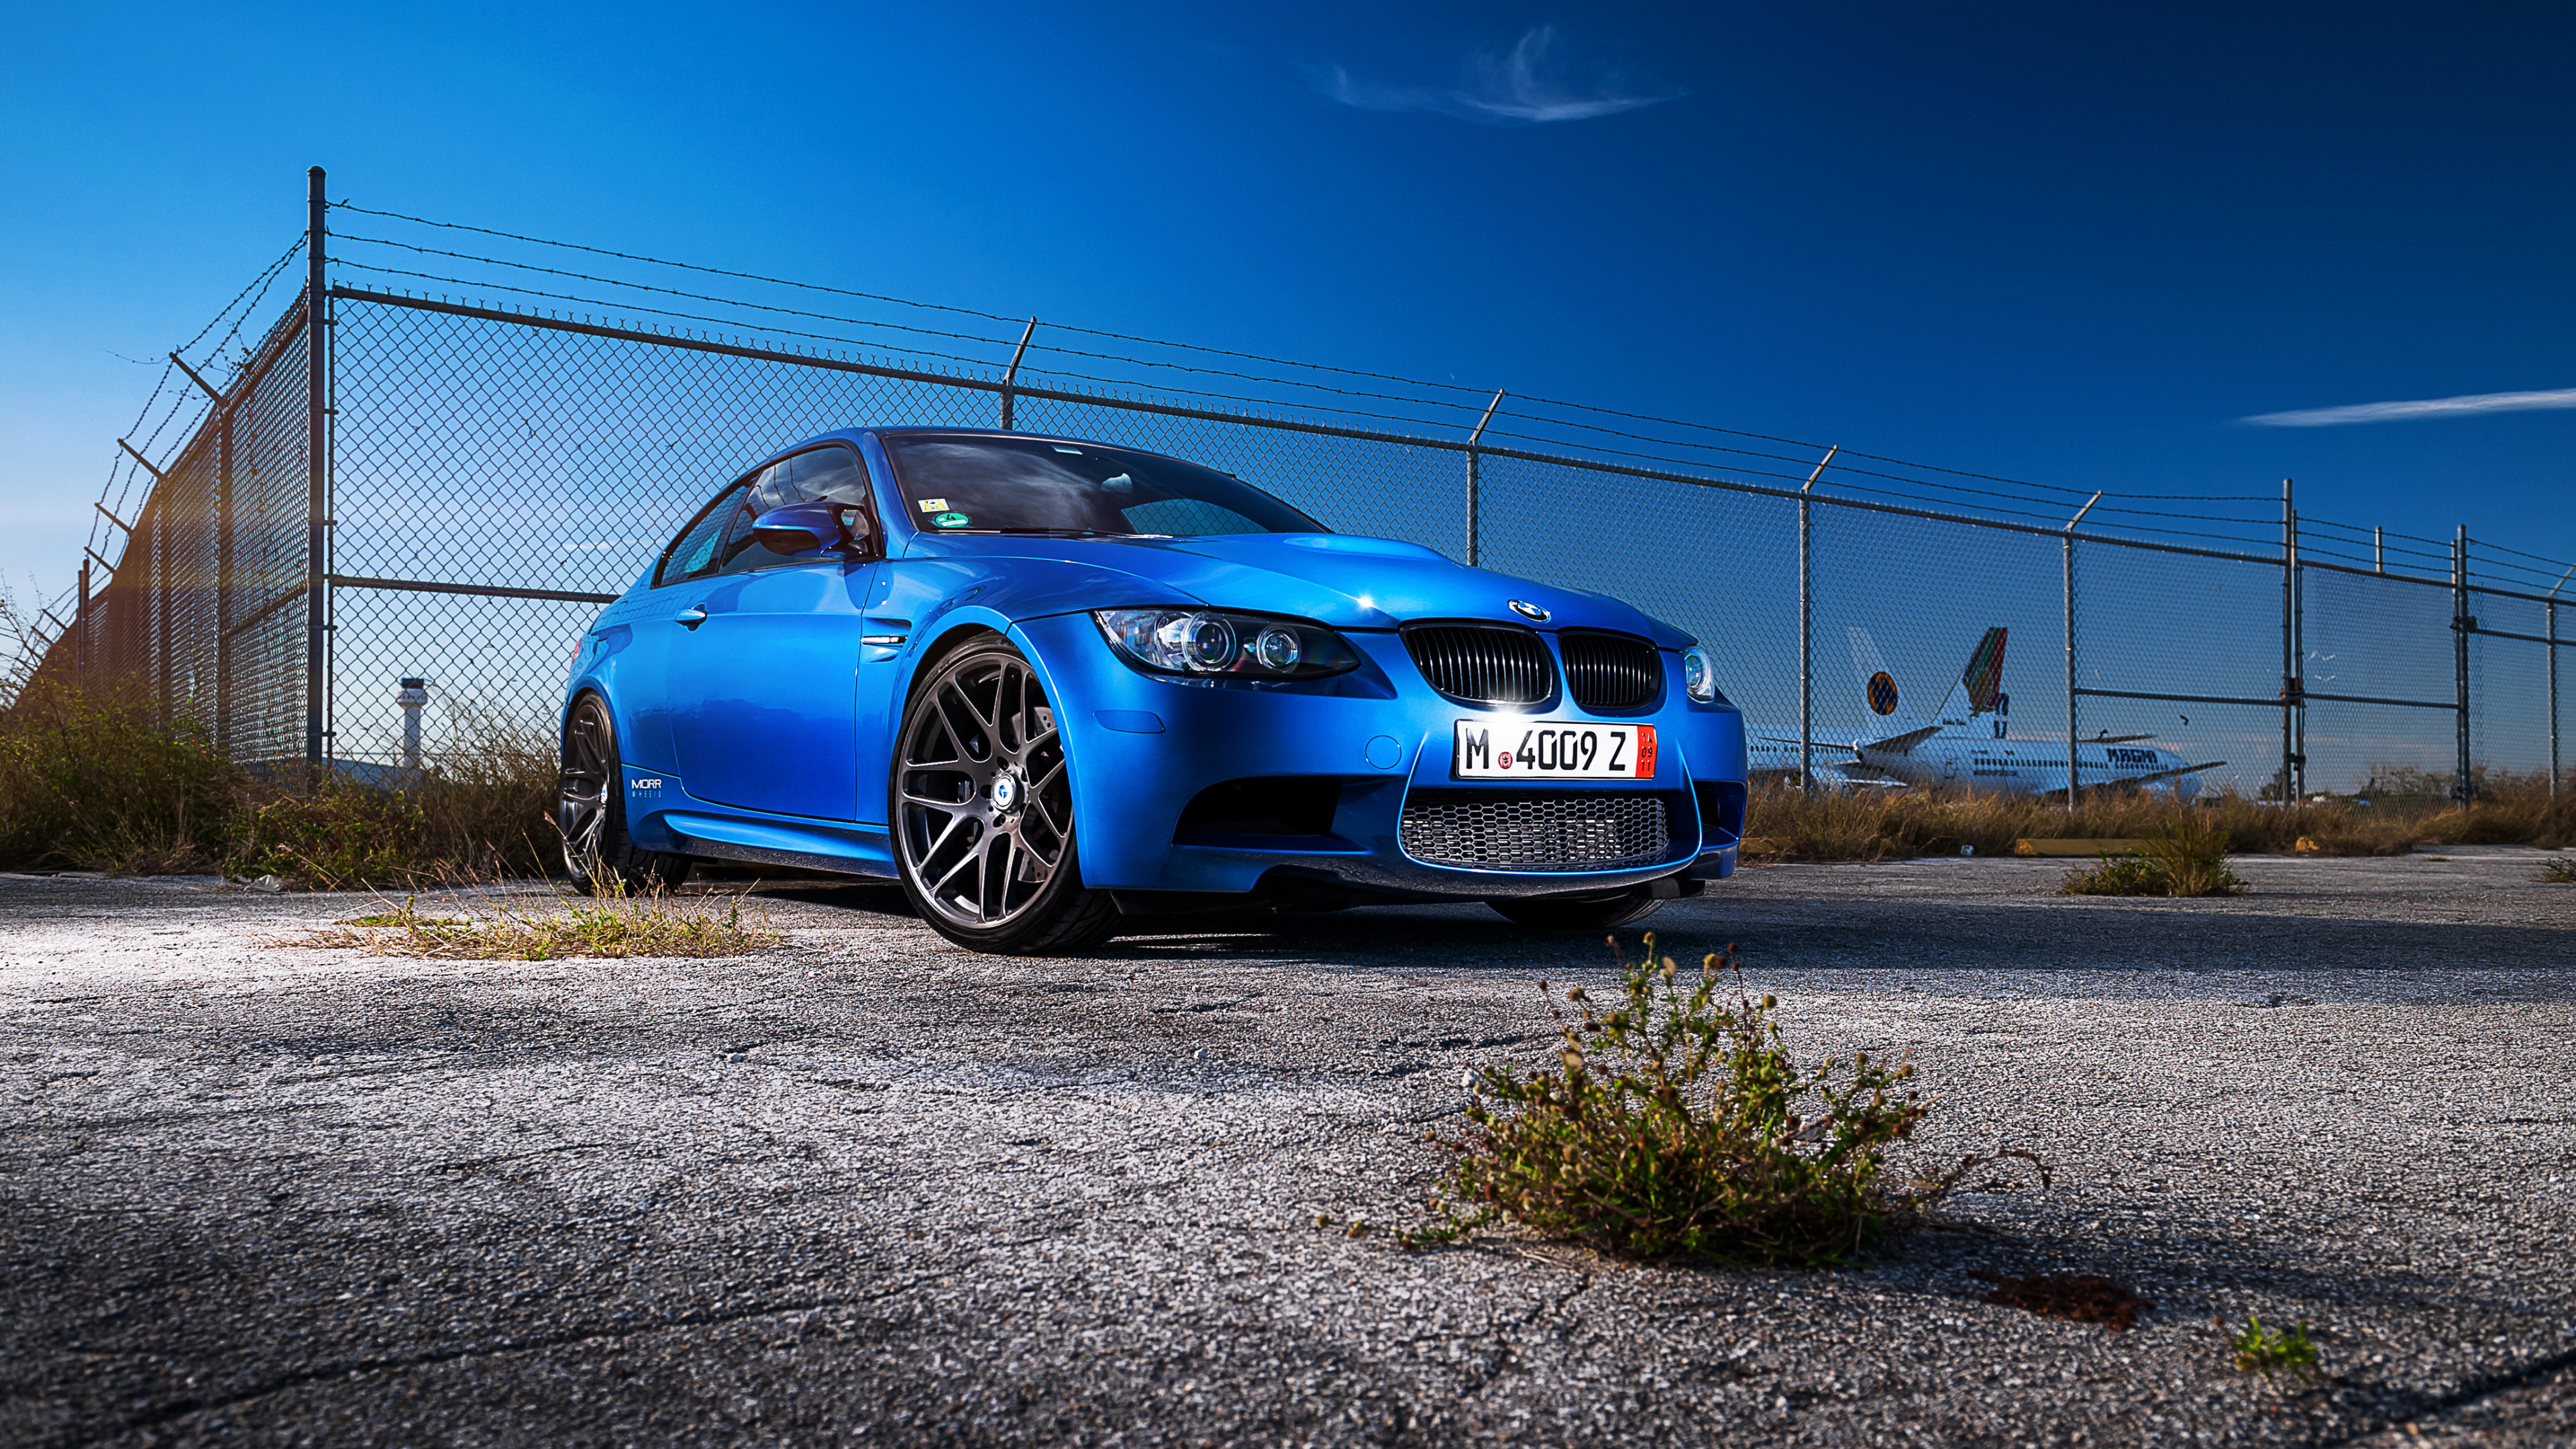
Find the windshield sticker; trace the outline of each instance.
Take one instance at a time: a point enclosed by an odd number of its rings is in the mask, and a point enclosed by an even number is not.
[[[947,529],[966,527],[970,521],[967,515],[961,512],[950,511],[937,514],[931,521],[936,526]]]
[[[944,498],[919,500],[918,507],[920,511],[926,513],[937,513],[947,510],[949,506],[948,501]]]

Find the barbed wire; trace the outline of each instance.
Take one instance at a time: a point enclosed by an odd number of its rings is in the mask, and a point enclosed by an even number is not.
[[[333,205],[357,213],[429,226],[477,233],[530,244],[576,250],[649,265],[664,266],[749,281],[963,315],[1016,326],[1028,319],[948,304],[934,303],[691,263],[378,210],[343,202]],[[1229,349],[1138,336],[1059,322],[1046,322],[1046,328],[1131,343],[1229,357],[1270,365],[1377,379],[1411,387],[1469,395],[1473,399],[1451,403],[1432,398],[1402,400],[1463,409],[1479,409],[1497,390],[1287,359]],[[1519,402],[1690,429],[1816,451],[1825,444],[1533,395],[1514,395]],[[2070,485],[2046,484],[1847,449],[1840,450],[1852,456],[1893,466],[1971,478],[2081,498],[2093,491]],[[1292,387],[1337,391],[1316,383],[1215,369],[1191,368],[1186,365],[1033,343],[1033,347],[1143,366],[1194,371]],[[2148,501],[2270,501],[2256,495],[2126,495]],[[759,304],[686,294],[694,298],[768,310],[795,311]],[[609,285],[660,291],[649,284],[585,277]],[[479,256],[481,261],[542,271],[555,270]],[[997,346],[1011,346],[1011,340],[976,336],[971,339]],[[905,324],[860,322],[855,319],[831,318],[863,325],[903,328]],[[354,238],[401,246],[410,245],[378,238]],[[1678,440],[1661,439],[1666,445],[1695,446]],[[1599,426],[1560,419],[1569,426]],[[1357,394],[1385,398],[1385,394]]]
[[[730,319],[668,308],[546,290],[510,281],[471,279],[353,260],[346,263],[352,270],[570,303],[611,312],[635,312],[716,326],[727,326]],[[1573,447],[1610,456],[1680,468],[1703,468],[1702,460],[1633,449],[1610,448],[1557,436],[1488,427],[1485,435],[1500,441],[1526,442],[1549,448]],[[2009,502],[2031,502],[2017,495],[1945,481],[1838,463],[1827,470],[1824,486],[1848,486],[1840,475],[1879,478],[1912,486]],[[1653,438],[1599,425],[1560,419],[1534,418],[1633,442],[1727,453],[1739,457],[1806,468],[1806,458],[1679,440]],[[1445,431],[1458,426],[1446,420],[1297,400],[1293,405],[1307,411],[1335,417]],[[750,304],[761,310],[864,327],[889,327],[906,332],[1007,345],[1005,341],[810,312]],[[406,250],[596,282],[609,287],[624,285],[612,279],[589,277],[559,269],[538,268],[434,249],[389,242]],[[2225,516],[2181,513],[2108,504],[2101,511],[2129,517],[2224,523],[2259,523]],[[1283,400],[1197,388],[1179,388],[1184,396],[1255,406],[1276,406]],[[1029,370],[1034,378],[1070,379],[1117,388],[1128,380],[1043,366]],[[856,347],[869,345],[861,339],[780,327],[758,329],[766,333]],[[993,361],[907,345],[901,350],[908,356],[933,358],[980,368],[997,368]],[[2234,534],[2212,534],[2204,530],[2138,528],[2174,537],[2243,542]],[[1803,481],[1800,473],[1737,466],[1738,473],[1786,482]],[[734,305],[729,299],[660,288],[641,288],[662,295]],[[2047,521],[2054,515],[2022,509],[1992,509],[2019,518]],[[1358,395],[1419,404],[1424,401],[1338,389],[1321,389],[1342,396]],[[1063,355],[1107,357],[1068,349],[1051,349]],[[1876,462],[1876,455],[1853,453],[1836,456],[1862,458]],[[1890,490],[1866,490],[1888,497],[1907,496]]]

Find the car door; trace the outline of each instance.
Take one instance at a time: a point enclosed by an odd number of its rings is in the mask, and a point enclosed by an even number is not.
[[[797,456],[762,473],[732,507],[714,571],[684,613],[670,659],[673,740],[685,789],[698,800],[742,809],[838,821],[861,819],[856,735],[865,604],[879,569],[873,546],[856,555],[777,556],[751,536],[756,516],[784,503],[823,500],[850,502],[854,532],[869,540],[880,538],[865,500],[864,470],[853,451],[836,445]]]
[[[740,481],[723,490],[676,538],[657,563],[653,586],[622,620],[631,632],[616,661],[614,693],[620,726],[619,753],[624,763],[676,776],[679,772],[672,725],[677,706],[687,702],[688,681],[672,676],[673,650],[699,616],[701,599],[718,582],[713,576],[725,530],[749,483]]]

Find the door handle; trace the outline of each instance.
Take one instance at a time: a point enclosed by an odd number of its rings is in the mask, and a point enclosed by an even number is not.
[[[707,619],[708,613],[702,606],[694,606],[675,616],[675,621],[684,627],[693,630]]]

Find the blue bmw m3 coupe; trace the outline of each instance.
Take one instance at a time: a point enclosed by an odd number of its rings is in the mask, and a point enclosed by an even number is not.
[[[1310,910],[1390,902],[1483,901],[1514,922],[1546,928],[1613,927],[1733,872],[1743,820],[1747,753],[1740,715],[1718,689],[1711,657],[1688,636],[1610,598],[1464,567],[1415,544],[1335,533],[1240,479],[1177,459],[1078,440],[985,431],[879,427],[802,442],[719,491],[585,634],[565,693],[559,822],[574,879],[590,888],[674,883],[696,859],[764,863],[897,879],[922,918],[955,943],[993,952],[1070,952],[1104,941],[1132,918],[1258,904]]]

